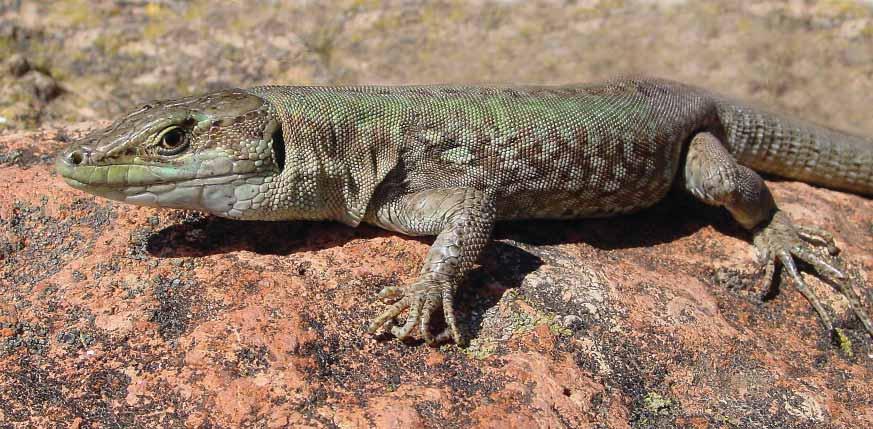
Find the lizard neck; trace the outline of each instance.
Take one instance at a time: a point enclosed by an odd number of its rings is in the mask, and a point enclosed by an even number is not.
[[[261,87],[250,89],[251,93],[266,99],[271,106],[271,112],[282,128],[282,148],[274,147],[274,151],[285,153],[280,172],[265,184],[267,189],[260,217],[278,220],[332,220],[355,226],[361,222],[376,188],[397,162],[398,143],[401,136],[367,128],[362,120],[361,111],[354,106],[342,102],[328,93],[307,97],[301,89],[289,87]]]

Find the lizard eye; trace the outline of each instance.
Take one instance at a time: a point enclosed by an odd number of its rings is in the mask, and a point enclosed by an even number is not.
[[[188,139],[183,129],[177,127],[173,127],[163,132],[164,133],[160,136],[157,148],[158,155],[169,156],[176,155],[184,151],[188,146]]]

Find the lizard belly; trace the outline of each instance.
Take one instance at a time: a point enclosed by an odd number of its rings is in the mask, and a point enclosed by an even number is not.
[[[497,215],[499,220],[541,219],[570,219],[602,217],[631,213],[650,206],[658,202],[668,192],[670,185],[667,181],[660,186],[654,186],[648,189],[642,188],[632,191],[626,189],[619,193],[603,196],[594,196],[584,191],[553,191],[548,193],[538,192],[521,192],[506,199],[497,205]]]

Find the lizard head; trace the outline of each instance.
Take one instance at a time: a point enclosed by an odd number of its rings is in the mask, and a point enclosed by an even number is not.
[[[284,153],[281,128],[265,100],[237,88],[198,96],[145,104],[124,116],[105,129],[93,132],[62,152],[56,160],[56,169],[71,187],[103,197],[137,205],[181,208],[199,210],[226,217],[241,218],[257,203],[259,192],[283,169]]]

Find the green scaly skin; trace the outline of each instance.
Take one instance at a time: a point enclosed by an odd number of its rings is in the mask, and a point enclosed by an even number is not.
[[[597,85],[553,87],[483,87],[461,86],[394,87],[257,87],[147,104],[71,146],[58,158],[57,169],[71,186],[101,196],[138,205],[192,209],[234,219],[277,220],[332,220],[355,226],[363,221],[408,235],[437,235],[417,280],[405,288],[385,288],[379,295],[393,304],[370,324],[371,333],[387,327],[401,340],[418,333],[430,344],[446,339],[462,340],[452,307],[453,296],[488,241],[495,221],[510,219],[570,219],[630,213],[655,204],[677,183],[706,203],[723,206],[753,234],[765,271],[763,282],[771,283],[777,260],[785,267],[796,288],[808,298],[828,330],[841,335],[798,273],[794,260],[805,261],[824,279],[837,285],[869,333],[873,328],[845,274],[812,248],[821,245],[836,253],[832,238],[825,232],[797,226],[778,208],[762,179],[750,168],[869,196],[873,194],[873,141],[766,113],[689,86],[657,79],[624,79]],[[430,318],[442,309],[448,328],[437,336],[430,331]],[[404,323],[395,325],[395,317],[408,310]]]

